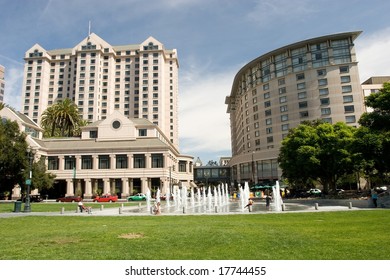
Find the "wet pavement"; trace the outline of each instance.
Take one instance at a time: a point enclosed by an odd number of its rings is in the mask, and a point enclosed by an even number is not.
[[[261,214],[284,213],[311,212],[338,211],[365,210],[371,209],[367,201],[333,200],[320,199],[318,200],[285,200],[283,204],[283,211],[275,211],[275,206],[271,204],[271,208],[267,211],[264,200],[256,201],[255,202],[250,213],[248,208],[243,209],[241,203],[237,201],[230,202],[226,205],[216,206],[204,205],[200,205],[188,203],[186,207],[182,206],[175,206],[172,202],[168,208],[167,202],[162,202],[161,215],[222,215],[245,214]],[[120,203],[117,203],[118,207],[101,207],[97,209],[92,208],[90,212],[80,212],[75,209],[74,211],[64,211],[59,204],[59,212],[20,212],[0,213],[0,218],[5,218],[33,216],[121,216],[149,216],[153,215],[151,208],[145,202],[137,206],[124,206]]]

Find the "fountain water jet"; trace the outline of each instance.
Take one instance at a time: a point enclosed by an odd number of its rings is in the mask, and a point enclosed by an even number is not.
[[[282,211],[282,206],[283,202],[280,194],[280,190],[279,181],[276,181],[276,184],[273,188],[272,186],[273,196],[273,202],[275,211],[279,212]]]

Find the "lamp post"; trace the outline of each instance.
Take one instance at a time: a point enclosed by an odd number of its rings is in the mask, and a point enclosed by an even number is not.
[[[173,167],[169,166],[169,189],[168,198],[169,198],[172,192],[172,179],[171,168]]]
[[[30,147],[28,147],[27,150],[29,161],[29,177],[26,181],[27,189],[26,194],[26,198],[24,208],[24,212],[31,212],[30,195],[30,189],[32,181],[32,167],[33,157],[33,153]]]
[[[252,155],[251,169],[252,173],[252,183],[254,187],[255,184],[255,169],[254,154],[255,153],[253,150]]]

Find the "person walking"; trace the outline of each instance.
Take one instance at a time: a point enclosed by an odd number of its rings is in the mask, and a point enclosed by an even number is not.
[[[371,196],[373,203],[375,208],[377,208],[377,204],[378,196],[377,192],[374,190],[373,189]]]
[[[249,212],[252,212],[252,209],[253,201],[250,197],[248,200],[248,204],[243,208],[247,208],[248,207]]]
[[[270,195],[267,195],[265,199],[266,201],[266,210],[270,210],[270,203],[272,199]]]

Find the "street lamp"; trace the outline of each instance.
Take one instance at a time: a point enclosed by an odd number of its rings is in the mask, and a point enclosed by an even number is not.
[[[32,150],[29,146],[27,149],[27,150],[29,161],[29,177],[26,181],[27,189],[26,194],[26,198],[24,208],[24,212],[31,212],[30,197],[30,189],[32,181],[32,166],[34,155]]]
[[[251,165],[252,177],[252,182],[253,186],[256,185],[255,182],[255,169],[254,154],[255,153],[253,150],[252,155],[252,161],[251,163],[252,167]]]

